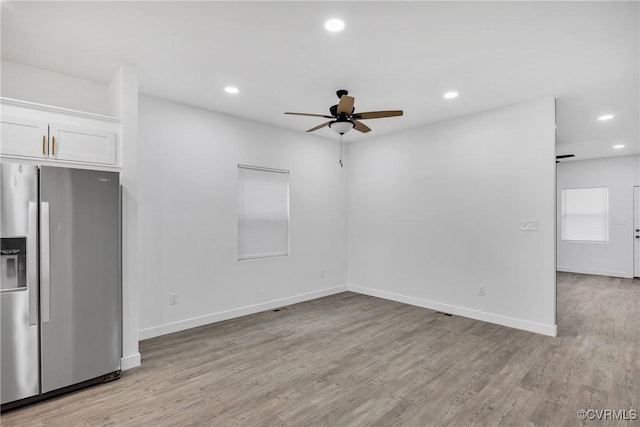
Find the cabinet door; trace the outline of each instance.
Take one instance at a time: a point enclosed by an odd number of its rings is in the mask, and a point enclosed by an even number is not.
[[[116,136],[114,132],[102,130],[51,123],[49,127],[50,132],[49,151],[49,158],[61,160],[107,164],[116,164]]]
[[[26,119],[16,119],[9,117],[3,116],[1,120],[0,154],[11,155],[40,158],[47,158],[48,123]]]

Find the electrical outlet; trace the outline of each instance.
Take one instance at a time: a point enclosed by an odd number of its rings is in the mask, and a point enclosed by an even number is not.
[[[176,293],[171,293],[169,296],[169,304],[172,305],[176,305],[178,301],[178,294]]]
[[[325,271],[326,270],[322,269],[320,271],[320,278],[325,278]]]
[[[479,296],[485,296],[485,288],[484,286],[480,286],[479,289]]]

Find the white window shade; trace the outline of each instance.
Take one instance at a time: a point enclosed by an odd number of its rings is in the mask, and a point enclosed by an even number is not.
[[[567,189],[562,189],[562,240],[577,241],[608,242],[608,188],[603,187],[601,188]]]
[[[289,249],[288,229],[289,225],[289,171],[262,168],[251,166],[239,165],[240,194],[238,224],[238,260],[288,255]]]

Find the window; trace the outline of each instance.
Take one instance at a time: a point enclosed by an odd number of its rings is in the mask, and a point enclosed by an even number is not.
[[[600,188],[568,189],[562,189],[562,240],[575,241],[608,242],[608,188],[602,187]]]
[[[242,165],[238,165],[239,170],[240,192],[238,224],[238,259],[242,260],[268,257],[287,256],[289,251],[288,227],[289,223],[289,171]]]

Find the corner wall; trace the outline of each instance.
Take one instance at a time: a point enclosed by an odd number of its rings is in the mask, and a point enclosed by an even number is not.
[[[555,305],[555,106],[552,97],[422,127],[391,135],[348,144],[348,194],[349,288],[355,291],[549,335],[556,334]],[[539,231],[521,231],[521,220],[538,220]],[[485,286],[486,296],[479,296],[479,286]]]
[[[338,146],[335,142],[223,114],[145,96],[140,96],[138,185],[140,296],[140,339],[147,338],[346,290],[346,173],[338,164]],[[255,260],[237,261],[238,163],[290,170],[290,256]],[[178,305],[169,305],[170,293],[178,293]],[[321,279],[320,270],[324,270],[326,276]]]
[[[111,95],[111,111],[121,118],[122,158],[123,162],[121,175],[122,195],[122,329],[123,338],[122,349],[123,354],[122,365],[123,371],[140,365],[141,361],[138,344],[138,288],[140,279],[139,258],[138,250],[139,232],[138,225],[139,221],[137,189],[138,175],[138,76],[135,67],[128,65],[122,65],[112,80],[109,88]]]
[[[639,184],[638,179],[640,155],[628,156],[559,163],[557,167],[557,210],[558,219],[557,238],[558,270],[563,271],[631,278],[633,273],[633,186]],[[609,187],[609,243],[563,241],[561,238],[562,189],[575,188]]]

